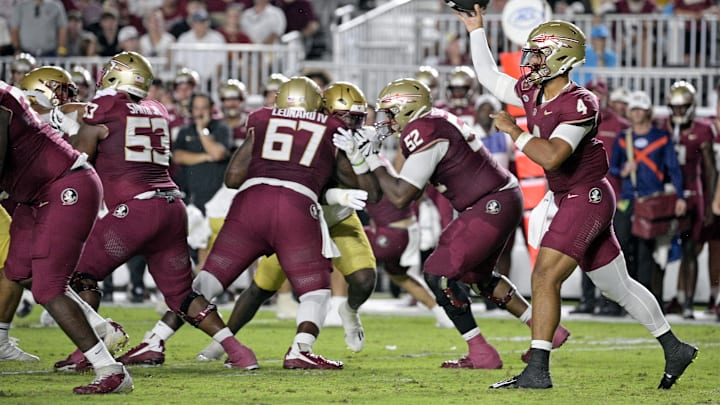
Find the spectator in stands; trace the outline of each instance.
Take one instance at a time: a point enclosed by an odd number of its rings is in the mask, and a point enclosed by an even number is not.
[[[139,36],[139,32],[133,25],[128,25],[121,28],[118,33],[118,45],[122,51],[127,51],[140,52]]]
[[[82,15],[80,10],[74,10],[67,13],[67,37],[66,42],[67,52],[67,56],[81,56],[81,44],[84,37],[88,35],[94,35],[83,28]]]
[[[119,25],[118,20],[118,10],[112,7],[104,7],[100,22],[90,28],[97,38],[98,52],[99,56],[105,56],[112,57],[121,51],[119,47],[118,38]]]
[[[61,2],[56,0],[26,0],[15,6],[13,16],[10,22],[12,44],[16,52],[28,52],[38,56],[65,56],[67,52],[66,34],[67,20],[65,9]]]
[[[439,65],[456,66],[471,66],[472,62],[467,50],[467,41],[458,34],[452,34],[447,42],[445,49],[445,57],[440,61]]]
[[[622,27],[611,26],[611,30],[615,37],[613,39],[620,42],[622,49],[630,48],[631,52],[622,51],[620,57],[629,57],[630,60],[626,60],[622,61],[621,65],[626,66],[632,65],[637,66],[650,66],[655,60],[654,49],[658,33],[652,22],[625,19]],[[616,0],[612,2],[603,4],[599,8],[600,14],[610,13],[621,14],[639,14],[637,15],[657,13],[660,10],[654,0]]]
[[[584,67],[592,68],[599,67],[615,67],[617,64],[617,54],[608,46],[609,28],[604,24],[600,23],[593,26],[591,30],[591,42],[586,45],[586,61]],[[572,78],[580,85],[585,85],[593,80],[593,74],[589,73],[575,73]]]
[[[312,2],[308,0],[278,0],[276,3],[282,10],[285,16],[287,24],[285,31],[286,33],[294,31],[300,32],[304,38],[306,53],[311,51],[313,43],[313,39],[320,29],[320,24],[315,14]]]
[[[200,76],[201,84],[204,84],[203,89],[205,91],[208,82],[212,82],[220,76],[226,59],[224,54],[220,52],[210,52],[199,50],[184,50],[175,52],[174,59],[177,65],[189,67],[196,71]],[[207,11],[201,9],[190,16],[191,30],[182,34],[178,39],[177,44],[224,44],[226,39],[217,31],[211,28],[211,22],[210,17]]]
[[[164,18],[164,27],[165,31],[171,34],[176,38],[180,35],[176,35],[172,32],[172,28],[177,24],[181,23],[185,20],[186,16],[183,14],[183,10],[178,3],[178,0],[163,0],[163,4],[160,8]],[[185,31],[189,30],[189,26],[188,24],[184,30]]]
[[[145,14],[144,20],[144,26],[146,33],[140,37],[140,53],[147,57],[169,57],[169,47],[175,42],[176,38],[165,30],[165,22],[163,14],[160,9],[155,9]]]
[[[189,0],[186,5],[185,8],[186,17],[176,21],[172,26],[169,31],[172,35],[179,39],[182,34],[191,30],[191,17],[198,12],[203,11],[207,13],[207,9],[203,0]],[[167,14],[166,17],[167,20]]]
[[[163,0],[125,0],[127,7],[128,12],[133,15],[141,18],[162,7],[164,2]]]
[[[255,0],[254,6],[244,11],[241,18],[241,25],[245,33],[249,36],[253,43],[260,44],[271,44],[277,41],[286,31],[287,21],[285,15],[281,9],[270,4],[270,0]]]
[[[252,43],[252,40],[243,32],[240,24],[243,6],[238,4],[233,4],[227,8],[223,25],[218,30],[223,36],[227,43]]]

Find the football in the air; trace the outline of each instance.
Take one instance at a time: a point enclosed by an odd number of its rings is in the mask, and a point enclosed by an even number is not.
[[[446,4],[453,9],[459,12],[463,12],[467,13],[470,12],[474,12],[474,5],[477,4],[482,8],[487,7],[490,0],[445,0]]]

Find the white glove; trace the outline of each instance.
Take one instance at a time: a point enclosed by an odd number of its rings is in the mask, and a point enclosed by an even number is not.
[[[384,165],[378,155],[380,150],[382,141],[378,139],[377,132],[374,126],[365,126],[357,131],[357,135],[355,135],[355,140],[360,139],[360,150],[370,171],[372,171]]]
[[[369,170],[364,157],[359,147],[358,148],[359,143],[353,130],[338,128],[338,132],[333,135],[333,142],[336,147],[345,152],[353,167],[354,172],[359,175],[367,173]]]
[[[326,201],[329,205],[338,204],[356,210],[361,210],[365,208],[368,195],[366,191],[358,189],[351,189],[331,188],[326,191],[325,196]]]
[[[79,131],[80,125],[74,120],[68,117],[61,111],[60,107],[56,107],[51,110],[50,115],[50,121],[49,123],[52,127],[60,132],[67,134],[71,136],[75,135]]]

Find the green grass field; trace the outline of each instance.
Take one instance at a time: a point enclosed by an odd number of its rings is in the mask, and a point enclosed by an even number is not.
[[[518,357],[529,344],[529,328],[512,319],[478,317],[478,323],[488,339],[500,352],[505,364],[502,370],[452,370],[439,368],[441,362],[465,354],[466,345],[456,331],[436,328],[431,317],[362,315],[366,331],[366,347],[356,355],[345,348],[341,328],[325,328],[314,348],[317,353],[346,362],[343,371],[303,371],[282,369],[282,359],[294,335],[294,321],[277,321],[272,311],[261,311],[255,321],[239,334],[240,340],[254,349],[262,368],[250,372],[226,369],[221,362],[197,363],[193,358],[210,341],[202,332],[186,326],[167,343],[166,364],[151,368],[131,367],[135,390],[132,394],[85,397],[72,395],[72,387],[92,381],[93,375],[52,372],[52,363],[66,357],[73,349],[72,344],[58,328],[38,328],[40,309],[37,305],[29,317],[17,320],[10,335],[19,339],[22,348],[41,357],[41,363],[0,363],[0,404],[107,403],[156,404],[198,404],[241,403],[264,404],[304,403],[376,403],[399,404],[482,403],[604,404],[609,403],[645,404],[701,404],[720,403],[720,323],[676,324],[673,329],[682,338],[700,347],[700,356],[671,391],[656,390],[665,364],[660,346],[645,329],[633,322],[565,321],[572,334],[566,345],[552,354],[552,371],[555,388],[551,390],[489,390],[488,385],[518,373],[525,367]],[[150,307],[107,307],[100,312],[124,324],[131,338],[130,346],[137,344],[160,316]]]

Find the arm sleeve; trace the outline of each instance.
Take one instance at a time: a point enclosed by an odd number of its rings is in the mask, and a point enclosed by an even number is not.
[[[400,173],[399,177],[421,190],[424,188],[439,163],[447,152],[449,145],[449,141],[441,141],[419,152],[415,152],[408,157],[404,163]]]
[[[549,138],[559,138],[570,144],[573,153],[577,147],[582,140],[592,127],[590,126],[586,126],[566,124],[559,124],[554,130],[551,134]]]
[[[474,30],[470,34],[471,52],[473,63],[479,82],[502,102],[520,107],[524,106],[514,90],[517,80],[506,74],[499,72],[497,65],[489,48],[484,28]]]

